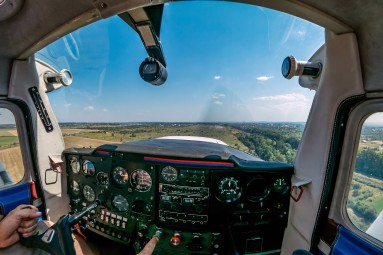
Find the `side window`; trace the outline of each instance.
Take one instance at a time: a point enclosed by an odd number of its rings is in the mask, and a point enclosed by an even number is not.
[[[5,186],[18,183],[23,179],[25,172],[21,152],[15,118],[12,112],[8,109],[4,108],[0,108],[0,189]]]
[[[362,129],[358,148],[353,176],[347,203],[347,212],[351,221],[356,227],[377,239],[383,242],[383,113],[375,113],[368,118],[364,123]]]

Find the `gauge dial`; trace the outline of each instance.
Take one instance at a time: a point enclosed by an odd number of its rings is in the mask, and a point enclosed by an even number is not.
[[[108,174],[103,172],[99,172],[97,175],[97,181],[99,185],[109,185],[109,178]]]
[[[147,171],[140,169],[136,169],[138,170],[134,170],[131,175],[131,184],[134,188],[137,191],[141,192],[145,192],[149,191],[152,185],[152,181],[151,177]]]
[[[129,179],[129,176],[126,170],[123,168],[119,166],[118,166],[113,169],[112,174],[113,181],[118,185],[123,185],[127,183]]]
[[[78,157],[74,156],[73,156],[69,159],[70,163],[70,167],[73,173],[77,173],[76,174],[80,172],[80,165]]]
[[[86,159],[83,163],[83,169],[82,167],[83,173],[86,176],[94,176],[96,171],[95,172],[95,167],[93,163],[91,161],[87,160]]]
[[[71,189],[74,194],[77,195],[80,193],[80,188],[78,183],[74,180],[73,180],[71,185]]]
[[[288,186],[285,179],[283,178],[278,178],[274,181],[273,185],[274,191],[279,192],[283,192],[287,190],[288,188]]]
[[[126,198],[121,195],[117,195],[116,197],[115,195],[112,201],[113,206],[120,212],[126,212],[129,208],[129,204]]]
[[[174,167],[168,166],[167,166],[163,168],[161,174],[163,179],[168,182],[173,182],[177,180],[178,176],[177,171]]]
[[[85,185],[83,188],[83,194],[85,199],[89,202],[93,202],[95,199],[95,193],[93,189],[89,185]]]
[[[223,179],[219,182],[218,189],[218,196],[217,198],[221,201],[226,203],[230,203],[235,201],[239,199],[242,194],[242,190],[238,183],[238,180],[233,177],[227,177]]]
[[[259,177],[253,179],[249,182],[247,186],[246,193],[248,195],[247,199],[252,202],[257,202],[262,200],[267,197],[270,192],[270,186],[268,182],[265,178]]]

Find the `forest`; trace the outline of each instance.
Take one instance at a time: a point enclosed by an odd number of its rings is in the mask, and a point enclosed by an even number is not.
[[[247,146],[250,153],[266,161],[275,161],[293,164],[303,131],[304,125],[303,123],[259,123],[255,124],[231,124],[230,126],[239,130],[237,137],[243,144]]]

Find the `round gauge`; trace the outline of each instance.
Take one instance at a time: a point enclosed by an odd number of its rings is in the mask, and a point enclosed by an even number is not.
[[[288,186],[285,179],[283,178],[278,178],[274,181],[273,186],[274,191],[279,192],[283,192],[287,190],[288,188]]]
[[[218,196],[217,198],[221,201],[226,203],[230,203],[235,201],[239,199],[242,194],[242,190],[238,183],[238,180],[233,177],[227,177],[223,179],[219,182],[218,189]]]
[[[74,156],[73,156],[69,159],[70,163],[70,167],[73,173],[77,173],[76,174],[80,172],[80,165],[78,157]]]
[[[71,189],[74,194],[77,195],[80,193],[80,188],[78,183],[74,180],[73,180],[71,185]]]
[[[83,188],[83,194],[85,199],[89,202],[93,202],[95,199],[95,193],[93,189],[89,185],[85,185]]]
[[[134,188],[136,191],[143,192],[149,191],[152,185],[152,181],[151,177],[147,171],[140,169],[136,169],[138,170],[134,170],[131,175],[131,184]]]
[[[113,206],[120,212],[126,212],[129,208],[129,204],[126,198],[121,195],[117,195],[116,197],[115,195],[112,201]]]
[[[109,178],[108,174],[103,172],[99,172],[97,175],[97,180],[98,184],[103,185],[109,185]]]
[[[119,185],[123,185],[127,183],[129,179],[129,176],[126,170],[123,168],[119,166],[118,166],[114,168],[112,172],[112,177],[114,182]]]
[[[88,160],[86,160],[84,161],[82,167],[83,165],[82,171],[83,169],[83,174],[86,176],[94,176],[95,174],[95,168],[94,164],[90,161]]]
[[[168,166],[167,166],[163,168],[161,174],[163,179],[168,182],[172,182],[176,181],[178,176],[177,171],[174,167]]]
[[[257,202],[262,200],[269,194],[270,190],[268,183],[266,179],[261,177],[258,177],[253,179],[248,183],[247,187],[246,192],[248,196],[248,200],[253,202]]]

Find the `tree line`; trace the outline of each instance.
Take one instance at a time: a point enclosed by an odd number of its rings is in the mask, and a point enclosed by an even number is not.
[[[237,138],[246,146],[248,147],[251,154],[255,155],[264,160],[269,161],[285,162],[291,164],[294,162],[297,149],[299,145],[303,129],[303,125],[299,124],[267,123],[262,124],[252,124],[254,125],[246,124],[232,124],[231,126],[243,132],[237,133]]]
[[[370,148],[366,148],[359,151],[358,152],[356,160],[355,171],[362,174],[375,178],[382,180],[383,180],[383,173],[382,169],[383,165],[383,153],[378,150]]]

